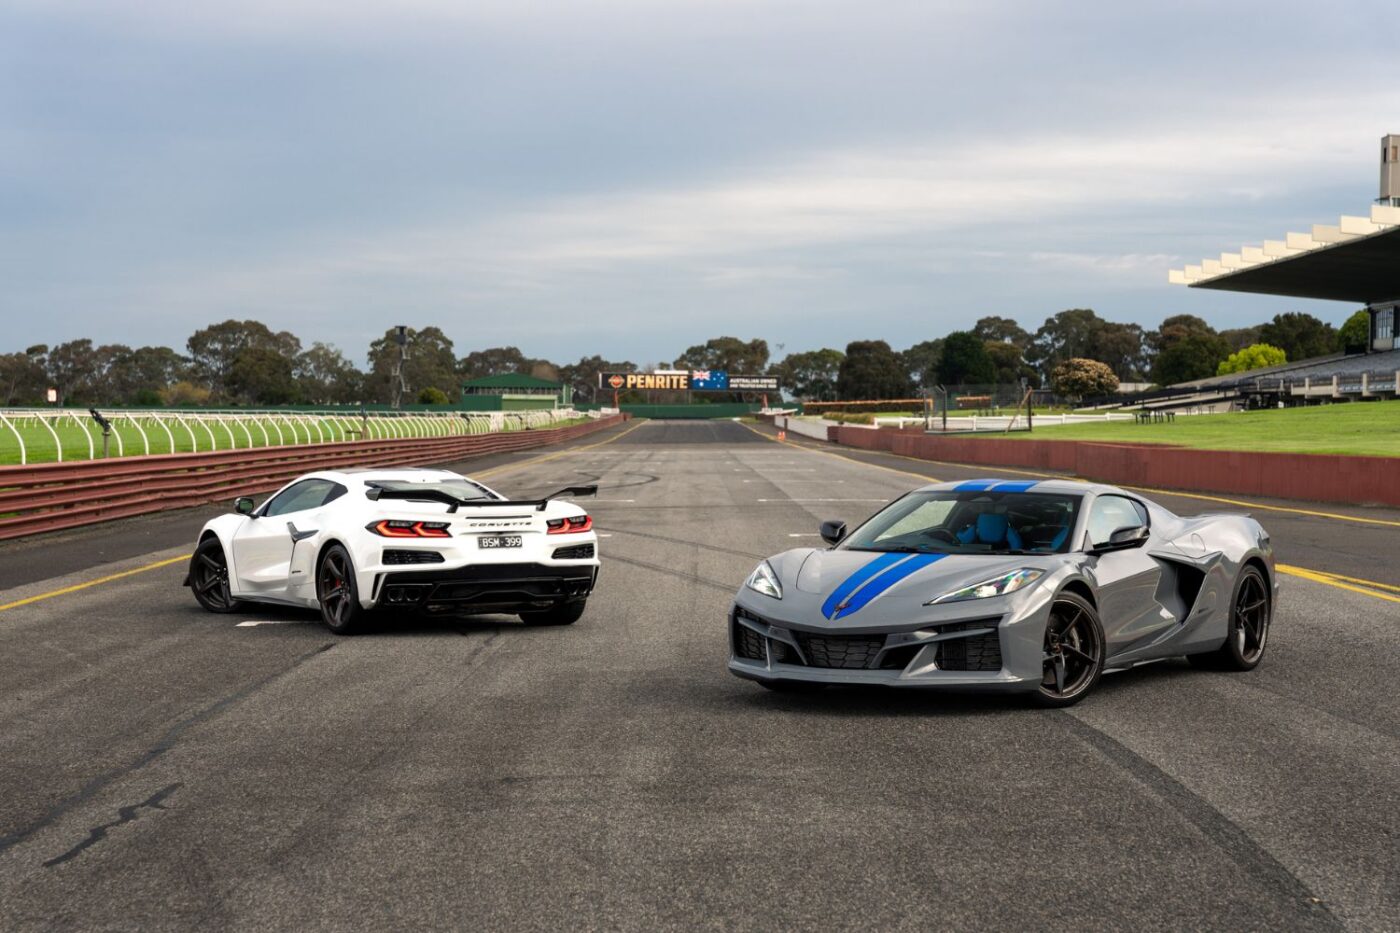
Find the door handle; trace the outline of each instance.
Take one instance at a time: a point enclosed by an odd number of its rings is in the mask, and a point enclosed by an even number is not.
[[[287,528],[291,538],[294,543],[312,536],[317,533],[317,529],[303,530],[298,530],[293,522],[287,522]]]

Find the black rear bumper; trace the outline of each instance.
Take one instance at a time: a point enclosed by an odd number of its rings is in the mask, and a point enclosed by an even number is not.
[[[381,576],[377,588],[377,605],[389,608],[418,609],[432,613],[514,612],[540,610],[583,599],[590,594],[596,582],[598,568],[594,566],[553,566],[530,563],[526,564],[486,564],[447,570],[427,569],[386,573]]]

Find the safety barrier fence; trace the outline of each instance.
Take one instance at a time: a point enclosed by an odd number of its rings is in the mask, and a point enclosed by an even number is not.
[[[357,441],[218,451],[205,453],[126,457],[121,459],[0,467],[0,540],[75,527],[273,490],[299,475],[316,470],[360,466],[382,467],[444,463],[481,455],[532,449],[572,439],[621,423],[627,416],[614,415],[566,427],[474,435]]]
[[[94,413],[84,409],[0,409],[0,462],[25,464],[188,452],[196,453],[245,448],[392,439],[461,436],[541,428],[581,417],[581,413],[570,409],[511,412],[327,411],[280,409],[258,410],[106,409]]]
[[[841,444],[927,460],[1054,471],[1112,484],[1337,503],[1400,505],[1396,458],[1364,456],[1211,450],[1158,445],[1110,444],[1063,440],[1007,439],[928,435],[921,430],[867,429],[838,426],[831,431],[831,440]]]
[[[1400,483],[1395,482],[1400,459],[1387,457],[1246,451],[1207,450],[1156,444],[1111,444],[1065,440],[1004,439],[989,437],[931,435],[918,428],[895,429],[829,425],[826,439],[833,443],[924,460],[1058,473],[1116,485],[1322,502],[1400,506]],[[782,415],[760,415],[783,428]]]

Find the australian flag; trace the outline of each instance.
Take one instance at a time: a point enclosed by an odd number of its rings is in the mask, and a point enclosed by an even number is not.
[[[693,370],[690,375],[690,389],[701,391],[723,391],[728,389],[728,372],[718,370]]]

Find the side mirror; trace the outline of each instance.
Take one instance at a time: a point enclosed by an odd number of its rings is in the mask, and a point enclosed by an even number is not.
[[[820,526],[820,534],[823,540],[830,544],[834,545],[840,542],[846,535],[847,530],[845,522],[834,520],[828,520],[822,522]]]
[[[238,497],[234,503],[234,510],[239,514],[247,516],[252,514],[256,506],[253,498],[249,497]]]
[[[1091,548],[1089,553],[1096,554],[1139,547],[1145,544],[1149,536],[1149,530],[1147,526],[1141,525],[1121,527],[1112,532],[1107,542],[1095,545]]]

